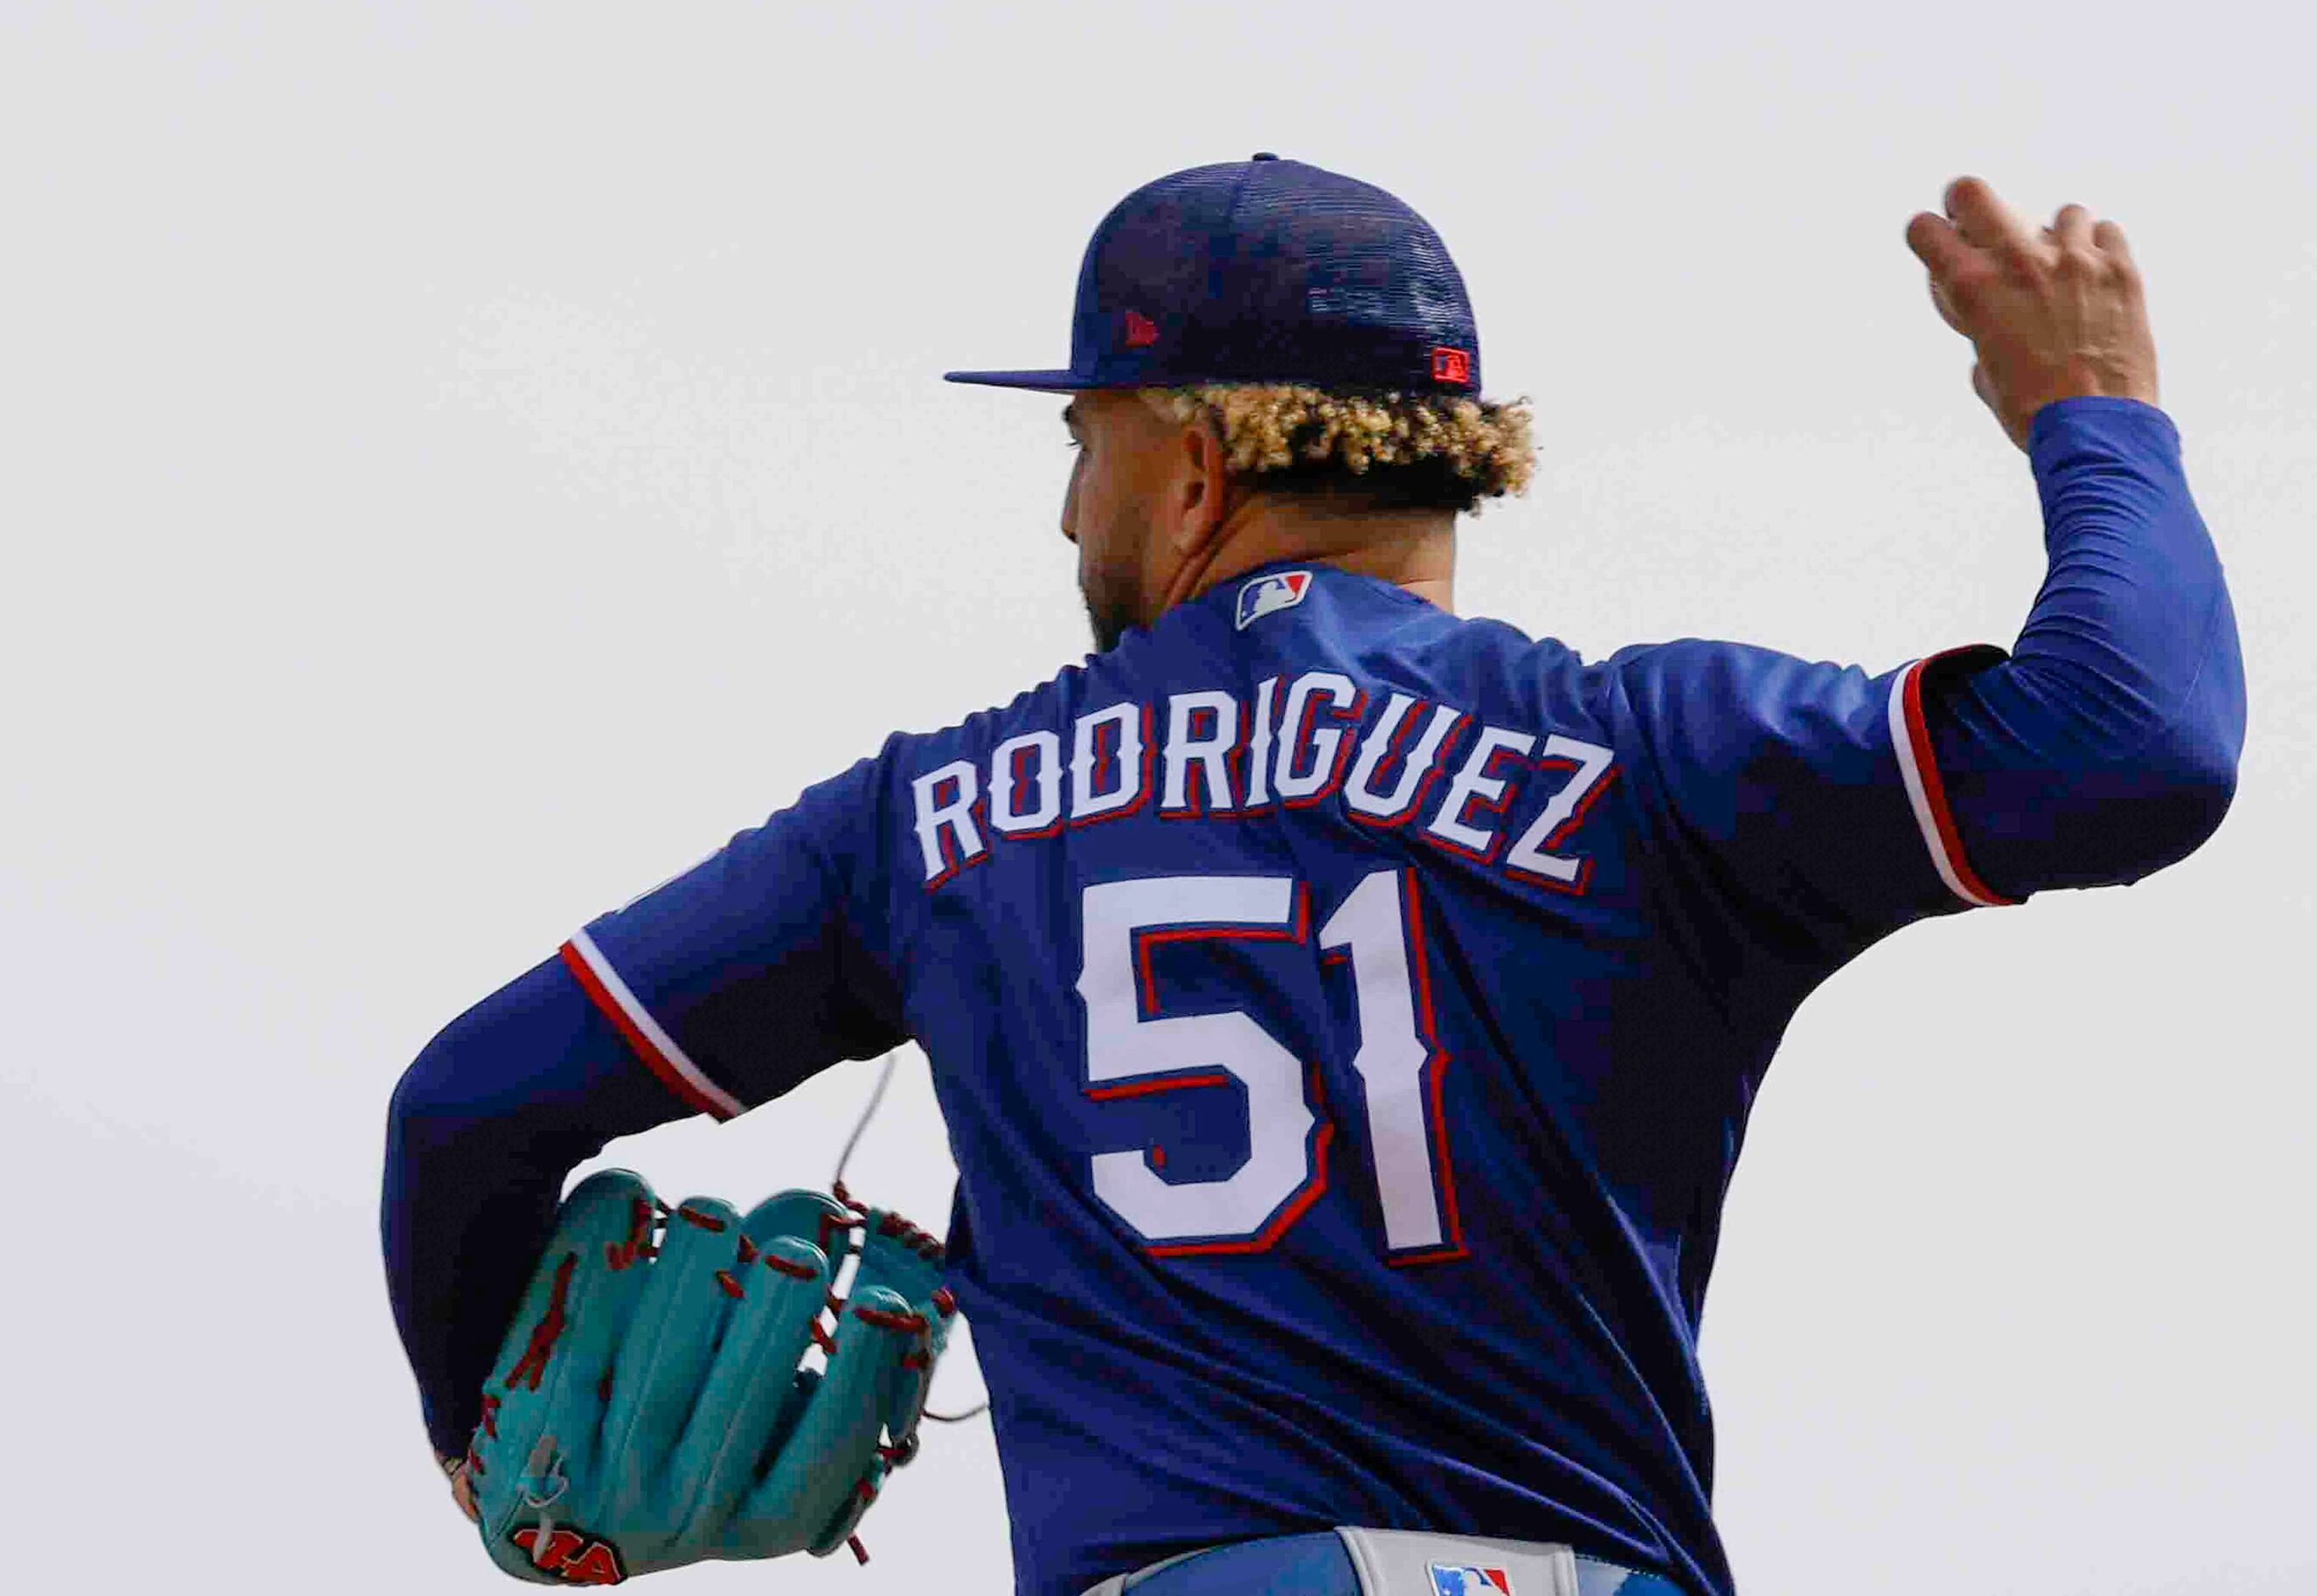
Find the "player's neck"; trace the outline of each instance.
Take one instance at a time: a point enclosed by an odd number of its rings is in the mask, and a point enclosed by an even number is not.
[[[1353,513],[1314,509],[1291,499],[1257,496],[1237,509],[1214,540],[1176,572],[1164,609],[1186,601],[1257,567],[1289,559],[1322,564],[1389,582],[1445,611],[1452,612],[1456,518],[1452,512],[1400,510]]]

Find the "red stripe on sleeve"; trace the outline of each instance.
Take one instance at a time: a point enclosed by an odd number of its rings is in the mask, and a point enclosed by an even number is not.
[[[622,1035],[637,1056],[669,1090],[691,1109],[723,1121],[732,1115],[703,1094],[675,1067],[638,1026],[571,942],[567,941],[559,950],[561,958],[592,1002]]]
[[[1937,656],[1923,661],[1907,673],[1903,686],[1905,723],[1919,778],[1946,856],[1958,880],[1973,894],[1992,905],[2010,905],[2019,902],[1993,891],[1977,874],[1969,862],[1945,789],[1921,703],[1921,678]]]

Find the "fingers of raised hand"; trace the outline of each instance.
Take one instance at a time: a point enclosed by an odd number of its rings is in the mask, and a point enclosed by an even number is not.
[[[2057,276],[2094,283],[2123,283],[2128,290],[2137,284],[2137,272],[2121,228],[2112,221],[2096,220],[2085,207],[2072,203],[2061,207],[2052,224],[2042,229],[2044,241],[2053,253],[2052,267]]]
[[[2071,257],[2086,258],[2095,254],[2092,217],[2086,208],[2079,204],[2070,203],[2060,208],[2051,224],[2043,230],[2045,239],[2059,250],[2063,259]]]
[[[1928,212],[1919,212],[1910,220],[1905,236],[1908,245],[1936,278],[1952,275],[1967,265],[1976,253],[1951,221]]]
[[[2129,289],[2136,291],[2141,284],[2140,272],[2123,230],[2115,221],[2103,219],[2092,227],[2091,240],[2098,253]]]
[[[1969,334],[1964,321],[1986,284],[2000,272],[1990,253],[1972,244],[1951,221],[1925,211],[1911,218],[1906,235],[1908,245],[1928,269],[1929,290],[1936,309],[1952,329]]]
[[[1945,211],[1964,239],[1978,247],[2017,258],[2032,258],[2035,253],[2035,242],[2023,219],[1997,196],[1990,185],[1973,175],[1954,179],[1944,194]]]

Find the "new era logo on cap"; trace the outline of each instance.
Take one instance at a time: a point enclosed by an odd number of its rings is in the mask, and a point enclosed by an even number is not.
[[[1236,603],[1235,629],[1243,629],[1257,619],[1299,604],[1308,593],[1312,574],[1307,570],[1270,574],[1252,580],[1240,588]]]
[[[1435,381],[1468,386],[1472,380],[1471,355],[1469,351],[1448,346],[1436,346],[1432,352],[1432,372]]]
[[[1435,1563],[1428,1565],[1435,1596],[1514,1596],[1507,1570],[1498,1566],[1469,1565],[1448,1565]]]
[[[1149,317],[1136,311],[1129,310],[1124,313],[1124,343],[1128,348],[1141,348],[1155,344],[1159,335],[1158,327]]]

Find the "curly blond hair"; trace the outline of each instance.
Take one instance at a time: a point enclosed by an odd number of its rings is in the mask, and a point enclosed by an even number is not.
[[[1531,412],[1525,398],[1497,404],[1458,396],[1337,392],[1293,383],[1143,389],[1141,396],[1162,417],[1185,424],[1204,415],[1223,441],[1230,471],[1266,489],[1340,491],[1388,502],[1477,512],[1482,500],[1525,493],[1535,470]]]

